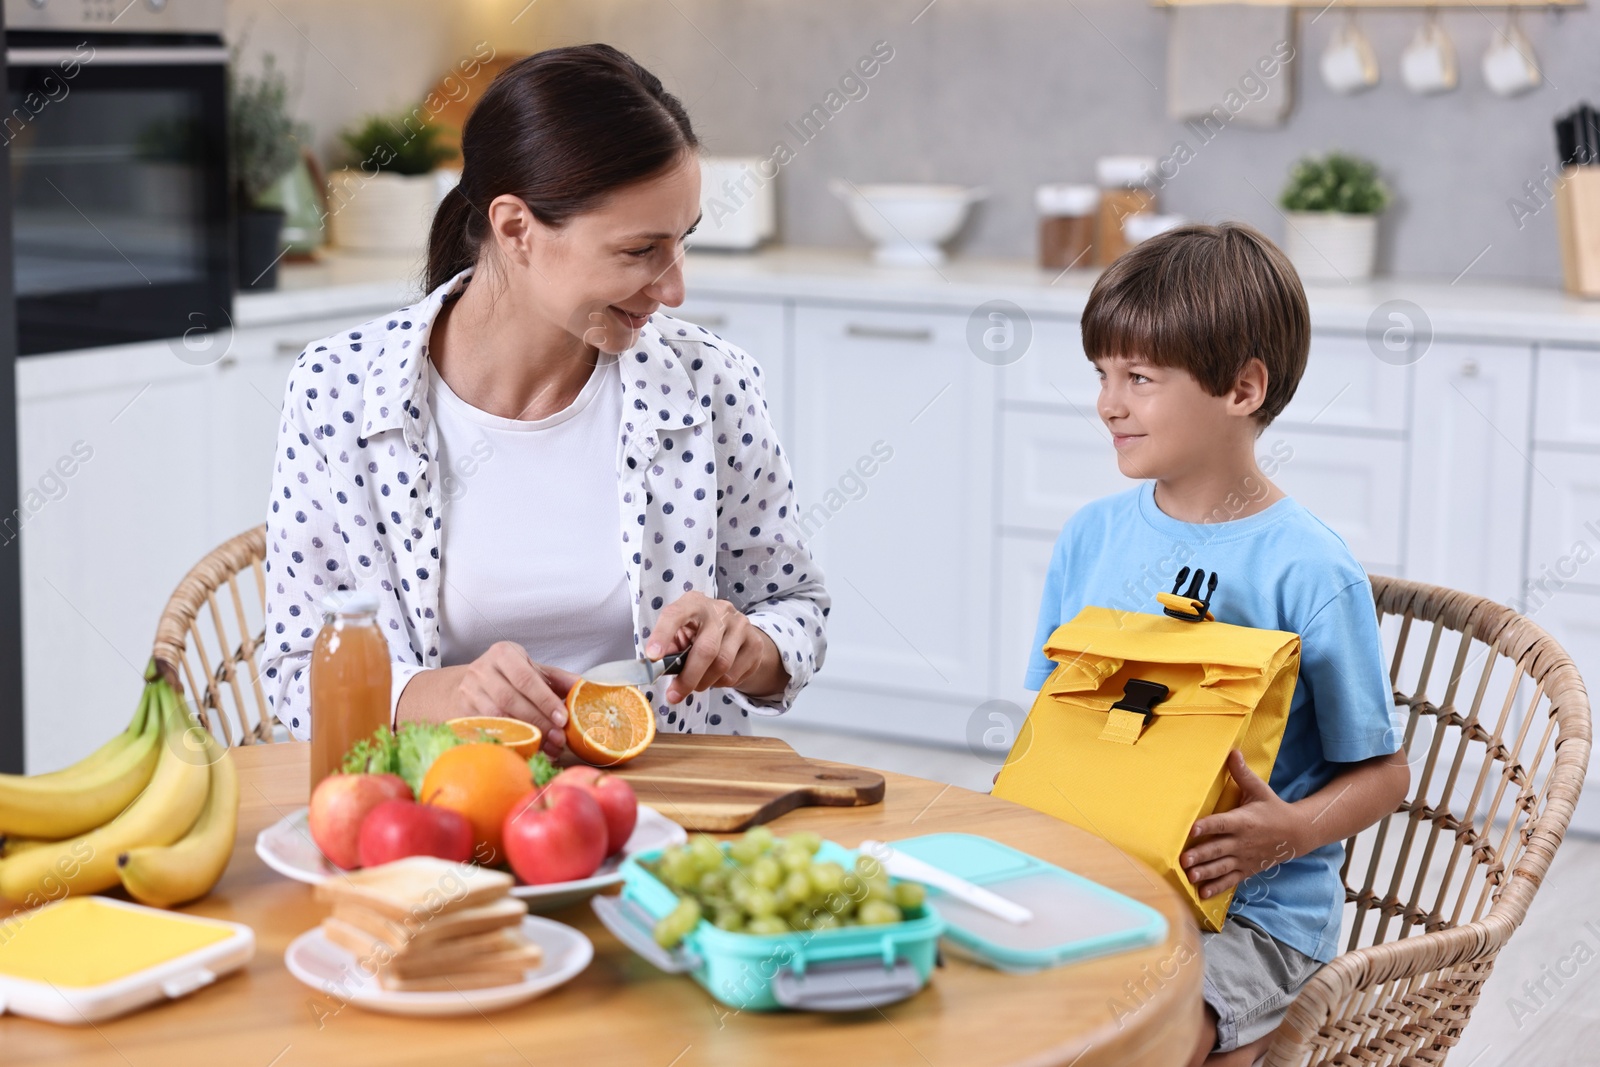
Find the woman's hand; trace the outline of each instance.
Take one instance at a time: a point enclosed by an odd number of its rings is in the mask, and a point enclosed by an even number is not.
[[[566,717],[565,696],[579,676],[562,669],[534,662],[521,645],[507,640],[496,643],[470,664],[465,665],[457,681],[455,700],[456,716],[486,716],[515,718],[529,723],[541,730],[543,751],[553,760],[563,752]]]
[[[672,677],[664,695],[667,703],[678,703],[690,693],[717,687],[733,688],[759,698],[781,694],[790,679],[773,641],[729,601],[714,599],[692,590],[667,606],[660,615],[644,652],[651,661],[693,646],[680,672]]]

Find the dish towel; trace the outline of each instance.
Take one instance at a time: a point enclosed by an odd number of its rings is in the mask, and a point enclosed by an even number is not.
[[[1170,9],[1167,62],[1169,116],[1176,120],[1211,120],[1212,127],[1237,122],[1245,125],[1267,127],[1283,124],[1291,108],[1293,79],[1287,65],[1294,55],[1294,9],[1286,7],[1237,4],[1176,6]]]

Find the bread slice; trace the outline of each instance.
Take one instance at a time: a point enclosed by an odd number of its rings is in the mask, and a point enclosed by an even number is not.
[[[526,977],[524,970],[506,970],[502,971],[488,971],[413,978],[402,978],[385,972],[379,974],[379,983],[385,990],[395,992],[448,992],[487,988],[522,983]]]
[[[479,906],[431,916],[421,913],[402,919],[395,919],[355,904],[339,904],[334,907],[332,916],[361,930],[387,945],[396,953],[421,948],[436,942],[518,925],[527,913],[526,903],[516,897],[507,896]]]
[[[505,896],[515,882],[511,875],[491,869],[424,856],[414,856],[329,879],[316,886],[316,898],[336,906],[353,904],[418,927],[436,917],[477,907]]]

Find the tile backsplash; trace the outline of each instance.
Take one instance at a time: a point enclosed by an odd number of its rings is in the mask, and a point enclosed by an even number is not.
[[[234,0],[231,18],[246,55],[270,46],[298,81],[298,103],[324,154],[336,146],[336,130],[363,113],[413,102],[479,40],[506,54],[599,39],[632,53],[684,100],[710,153],[779,157],[779,239],[796,244],[865,247],[826,181],[947,181],[986,186],[992,193],[957,239],[955,251],[984,256],[1032,257],[1036,235],[1031,190],[1042,181],[1089,181],[1097,156],[1138,152],[1163,160],[1161,208],[1199,219],[1243,218],[1281,240],[1285,224],[1274,204],[1290,163],[1303,154],[1339,147],[1377,160],[1398,199],[1383,220],[1379,269],[1396,274],[1560,282],[1559,257],[1549,187],[1556,159],[1551,122],[1585,96],[1600,95],[1594,56],[1600,53],[1600,11],[1528,12],[1521,21],[1544,71],[1545,85],[1512,100],[1492,95],[1479,72],[1480,57],[1505,23],[1502,9],[1466,9],[1441,16],[1461,60],[1460,86],[1453,93],[1418,98],[1399,80],[1399,54],[1422,21],[1420,11],[1363,11],[1360,24],[1377,49],[1383,80],[1363,95],[1336,97],[1317,77],[1316,60],[1339,26],[1338,13],[1299,15],[1294,63],[1277,77],[1293,80],[1294,106],[1285,124],[1264,129],[1234,122],[1205,129],[1166,117],[1167,12],[1137,0],[822,0],[535,0],[480,0],[451,6],[367,0]],[[877,53],[874,76],[861,77],[858,62]],[[1267,79],[1266,94],[1285,88]]]

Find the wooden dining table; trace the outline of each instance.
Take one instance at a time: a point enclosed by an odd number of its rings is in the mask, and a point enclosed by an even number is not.
[[[247,924],[256,934],[256,952],[249,965],[182,999],[90,1025],[62,1026],[7,1015],[0,1018],[0,1062],[10,1067],[295,1067],[299,1065],[580,1065],[639,1064],[651,1067],[849,1067],[886,1064],[1162,1067],[1186,1063],[1202,1025],[1202,966],[1197,928],[1180,896],[1146,867],[1097,837],[1020,805],[935,781],[886,772],[883,801],[856,807],[802,807],[770,824],[779,835],[807,828],[846,846],[945,831],[977,833],[1030,853],[1155,907],[1168,919],[1168,937],[1159,945],[1025,975],[1003,973],[946,953],[924,989],[898,1004],[840,1014],[740,1012],[722,1005],[688,977],[660,972],[609,935],[585,901],[547,914],[583,932],[594,943],[594,959],[580,975],[539,999],[495,1013],[416,1019],[372,1013],[298,981],[284,968],[284,949],[327,914],[311,888],[269,870],[253,851],[257,833],[308,802],[308,744],[280,743],[234,749],[241,780],[240,829],[229,868],[213,892],[184,911]]]

